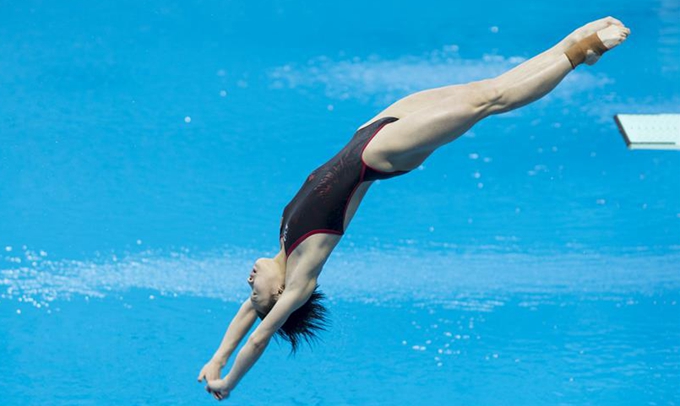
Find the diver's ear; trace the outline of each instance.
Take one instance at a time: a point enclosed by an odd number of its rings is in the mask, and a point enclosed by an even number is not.
[[[280,295],[282,294],[285,289],[286,291],[286,287],[285,285],[281,285],[280,287],[279,285],[279,289],[276,291],[276,295],[278,296],[282,296]]]
[[[284,287],[282,286],[277,289],[273,296],[275,301],[278,301],[282,294],[284,290]]]

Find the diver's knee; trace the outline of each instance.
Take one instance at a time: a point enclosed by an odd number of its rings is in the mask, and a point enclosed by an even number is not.
[[[504,101],[502,88],[498,82],[492,79],[488,79],[471,83],[472,92],[474,95],[471,99],[474,108],[479,110],[485,114],[492,114],[503,109]]]

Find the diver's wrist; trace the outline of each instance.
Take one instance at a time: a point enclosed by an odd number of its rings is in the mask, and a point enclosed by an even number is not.
[[[225,385],[227,390],[230,392],[234,390],[236,385],[236,382],[234,382],[230,379],[230,375],[228,374],[227,374],[224,379]]]
[[[216,354],[211,358],[211,362],[217,363],[220,367],[224,367],[226,365],[228,357],[228,354],[223,354],[225,355],[220,354]]]

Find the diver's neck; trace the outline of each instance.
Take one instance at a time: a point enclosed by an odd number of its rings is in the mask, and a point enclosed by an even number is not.
[[[279,266],[279,270],[280,268],[285,276],[286,270],[286,264],[287,260],[284,249],[283,248],[272,258]]]

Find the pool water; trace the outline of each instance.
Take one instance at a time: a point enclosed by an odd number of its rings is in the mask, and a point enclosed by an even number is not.
[[[0,17],[0,342],[0,405],[207,404],[215,402],[194,379],[219,343],[229,321],[250,291],[245,281],[255,258],[276,254],[280,214],[310,171],[334,155],[360,126],[392,102],[417,90],[493,77],[549,47],[583,23],[611,14],[632,28],[629,40],[592,67],[578,67],[548,96],[517,111],[488,118],[407,175],[374,184],[319,279],[332,319],[322,342],[290,358],[285,344],[273,342],[226,402],[254,405],[460,405],[680,405],[680,155],[673,151],[628,151],[611,116],[617,113],[680,113],[680,2],[624,0],[572,5],[543,2],[446,4],[438,2],[187,2],[48,3],[31,1],[3,5]]]

